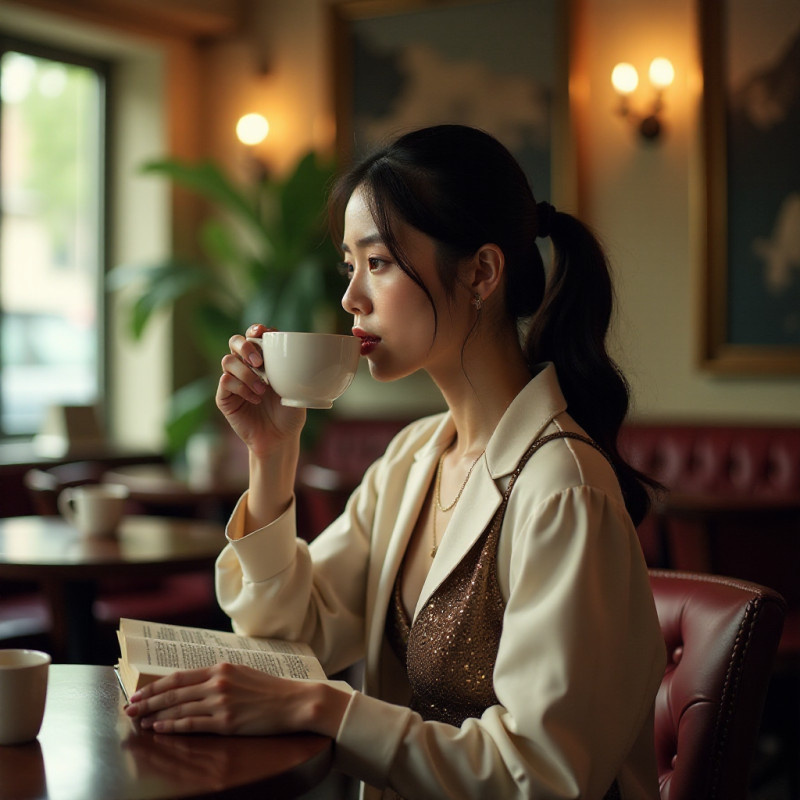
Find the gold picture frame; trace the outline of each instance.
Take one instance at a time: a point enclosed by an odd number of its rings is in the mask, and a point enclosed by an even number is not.
[[[354,94],[358,79],[356,39],[359,27],[365,22],[388,29],[396,41],[407,35],[407,45],[412,45],[412,33],[403,34],[399,29],[411,31],[414,14],[421,20],[427,12],[463,23],[465,17],[479,12],[478,7],[513,5],[515,0],[340,0],[330,5],[333,61],[333,90],[338,162],[345,167],[359,155],[355,142],[359,139],[356,129],[354,107]],[[553,13],[541,35],[547,37],[547,45],[553,48],[550,94],[549,143],[549,188],[545,193],[532,181],[538,199],[548,199],[558,207],[580,215],[582,203],[579,150],[575,122],[575,110],[570,106],[569,85],[569,56],[575,34],[576,7],[580,0],[550,0]],[[526,29],[513,32],[521,47],[532,48],[537,31]],[[483,39],[502,49],[516,46],[508,35],[501,37],[484,35]],[[444,119],[420,119],[419,125],[465,121],[448,117]],[[483,127],[495,134],[519,157],[507,140],[488,125]],[[430,38],[430,26],[419,24],[414,28]],[[528,0],[516,0],[517,7],[534,8]],[[464,57],[481,58],[472,51]],[[503,21],[503,14],[495,12],[496,19]]]
[[[800,268],[793,274],[779,256],[786,234],[788,212],[800,227],[800,170],[794,152],[799,149],[779,117],[784,114],[794,126],[795,141],[800,115],[800,97],[781,97],[779,110],[768,95],[780,80],[781,71],[797,69],[796,59],[800,51],[800,22],[795,30],[797,37],[787,50],[787,18],[775,16],[770,43],[762,6],[718,0],[697,0],[703,79],[702,136],[704,228],[702,261],[701,316],[698,359],[701,368],[714,373],[740,375],[800,375]],[[730,63],[738,66],[743,59],[730,59],[733,50],[759,54],[763,61],[748,73],[730,74]],[[793,49],[794,66],[784,63]],[[787,185],[792,173],[797,183]]]

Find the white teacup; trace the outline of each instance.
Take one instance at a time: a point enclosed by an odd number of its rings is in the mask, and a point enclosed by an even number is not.
[[[43,718],[45,706],[49,666],[51,659],[50,655],[41,651],[21,649],[0,649],[0,746],[20,744],[34,740],[38,735]]]
[[[350,385],[357,371],[360,354],[361,341],[357,337],[332,334],[296,332],[266,332],[259,338],[247,338],[261,348],[265,367],[253,370],[280,396],[282,405],[309,408],[331,408],[334,400],[341,396]]]
[[[90,484],[90,485],[67,488],[62,491],[58,498],[58,508],[63,517],[86,536],[99,536],[110,535],[116,531],[124,515],[129,491],[126,486],[118,484]]]

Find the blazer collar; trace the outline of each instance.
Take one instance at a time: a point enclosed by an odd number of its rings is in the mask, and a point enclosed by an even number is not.
[[[486,453],[489,472],[495,480],[511,474],[531,444],[558,415],[566,412],[567,404],[560,387],[554,365],[547,362],[540,365],[535,375],[512,402],[493,433],[487,446]]]
[[[465,556],[489,524],[502,500],[502,490],[497,481],[512,473],[529,446],[555,417],[566,410],[566,403],[559,386],[554,366],[549,363],[544,365],[512,402],[491,437],[484,455],[477,463],[451,518],[447,531],[422,589],[415,612],[415,616],[430,596]],[[416,457],[420,475],[430,482],[437,462],[444,449],[452,440],[456,430],[448,412],[428,443],[419,450]],[[408,538],[406,537],[398,554],[397,568],[402,557]]]
[[[560,387],[554,365],[550,361],[540,364],[531,380],[512,401],[489,440],[486,450],[486,461],[489,474],[496,480],[513,472],[522,456],[533,442],[552,421],[555,417],[567,410],[567,404]],[[415,453],[415,460],[429,463],[433,459],[438,459],[442,452],[452,441],[456,431],[451,414],[446,412],[430,439]]]

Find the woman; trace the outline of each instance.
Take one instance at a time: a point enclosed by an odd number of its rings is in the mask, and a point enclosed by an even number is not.
[[[240,335],[230,339],[216,402],[250,452],[250,485],[227,527],[229,542],[217,562],[218,600],[242,633],[309,641],[330,674],[365,658],[363,692],[332,683],[290,682],[229,665],[166,677],[134,696],[127,712],[158,732],[209,731],[238,734],[311,730],[336,738],[337,768],[364,781],[366,795],[413,798],[658,798],[651,709],[664,669],[664,647],[635,530],[649,503],[642,478],[618,456],[615,437],[627,410],[628,387],[604,349],[613,296],[606,261],[594,237],[575,219],[535,200],[519,166],[504,147],[484,132],[460,126],[439,126],[409,133],[344,176],[331,195],[332,219],[342,227],[343,270],[349,282],[342,301],[374,378],[389,382],[425,368],[442,392],[450,411],[409,425],[368,470],[342,516],[309,546],[295,536],[293,487],[304,411],[288,408],[246,366],[260,364],[260,353]],[[550,236],[556,257],[547,281],[536,238]]]

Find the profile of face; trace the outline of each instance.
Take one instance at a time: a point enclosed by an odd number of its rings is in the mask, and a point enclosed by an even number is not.
[[[470,325],[469,292],[459,285],[452,300],[447,297],[437,271],[437,245],[433,239],[401,221],[395,221],[393,226],[405,257],[430,292],[431,298],[399,265],[382,238],[363,190],[358,187],[350,197],[345,210],[342,249],[344,258],[343,269],[349,282],[341,304],[353,318],[353,334],[362,339],[362,353],[368,360],[371,374],[378,380],[389,381],[404,377],[420,369],[436,374],[444,370],[460,370],[460,349]],[[431,299],[437,311],[435,318]]]

